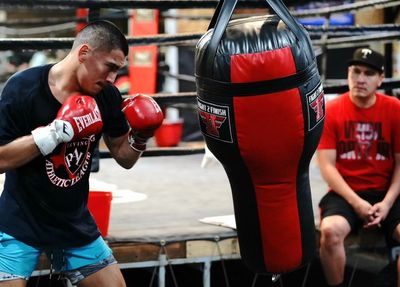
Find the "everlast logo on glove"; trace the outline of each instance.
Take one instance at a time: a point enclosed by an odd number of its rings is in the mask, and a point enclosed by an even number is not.
[[[84,138],[101,132],[103,125],[100,111],[96,102],[94,98],[84,95],[76,94],[70,96],[65,102],[57,114],[57,119],[63,120],[64,122],[68,122],[71,126],[73,130],[73,136],[72,140]]]
[[[202,132],[207,135],[221,141],[232,143],[232,136],[229,110],[229,106],[218,105],[209,103],[198,99],[198,104],[200,124]]]
[[[98,106],[96,106],[93,111],[88,114],[81,116],[77,117],[73,117],[79,132],[80,132],[93,124],[97,123],[98,122],[102,122],[102,120],[100,112],[98,108]]]

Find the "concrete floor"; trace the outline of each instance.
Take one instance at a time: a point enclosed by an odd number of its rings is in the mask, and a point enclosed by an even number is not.
[[[233,214],[232,198],[229,183],[221,164],[208,155],[196,154],[197,155],[175,156],[142,157],[132,169],[126,170],[121,167],[112,159],[101,159],[99,172],[91,173],[90,188],[95,191],[111,191],[113,195],[109,232],[109,236],[121,239],[127,237],[139,240],[158,240],[158,237],[169,236],[173,233],[178,237],[182,235],[189,236],[201,236],[201,232],[212,234],[223,231],[232,234],[225,228],[206,226],[198,221],[203,218]],[[318,214],[317,204],[327,189],[326,185],[321,177],[315,159],[310,162],[310,177],[314,214]],[[0,186],[4,180],[4,174],[0,174]],[[127,224],[133,225],[126,229]],[[318,223],[318,215],[315,219]],[[201,227],[199,231],[195,230]]]
[[[220,163],[207,156],[205,164],[204,153],[195,155],[177,156],[143,157],[138,162],[131,170],[124,170],[115,163],[113,159],[101,159],[99,172],[91,174],[91,190],[112,190],[114,198],[112,206],[109,234],[111,238],[117,239],[130,238],[136,240],[156,240],[160,238],[183,237],[196,237],[213,236],[219,232],[230,232],[225,228],[208,226],[199,222],[201,218],[233,214],[233,209],[231,191],[227,177]],[[310,165],[310,174],[314,213],[318,215],[317,203],[326,191],[326,186],[321,177],[316,163],[313,159]]]

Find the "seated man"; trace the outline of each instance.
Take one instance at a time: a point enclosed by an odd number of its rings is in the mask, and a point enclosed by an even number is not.
[[[384,78],[384,56],[370,49],[362,48],[356,50],[352,58],[349,62],[348,73],[348,79],[349,91],[328,102],[326,106],[326,119],[323,134],[317,152],[317,157],[322,176],[329,186],[329,191],[322,199],[320,203],[321,213],[321,221],[320,258],[327,282],[329,286],[344,286],[345,255],[344,240],[351,232],[361,226],[365,228],[382,228],[385,233],[389,246],[397,245],[400,241],[400,202],[398,198],[400,191],[400,120],[398,116],[400,112],[400,100],[378,93],[377,90]],[[400,270],[399,262],[396,270]]]

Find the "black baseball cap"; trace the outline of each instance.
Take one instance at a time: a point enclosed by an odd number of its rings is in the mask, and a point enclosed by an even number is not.
[[[371,49],[367,48],[359,48],[354,52],[353,57],[350,61],[348,61],[349,66],[356,64],[365,65],[374,69],[382,73],[384,70],[384,56],[381,54]]]

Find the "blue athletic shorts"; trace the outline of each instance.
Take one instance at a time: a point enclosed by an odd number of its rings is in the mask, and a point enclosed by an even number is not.
[[[27,280],[35,269],[39,258],[42,252],[45,252],[51,264],[53,271],[63,273],[74,284],[101,269],[109,265],[116,263],[111,250],[104,241],[102,237],[97,238],[96,240],[84,246],[72,248],[47,250],[35,248],[17,240],[13,237],[0,231],[0,281],[19,279],[23,279]]]

